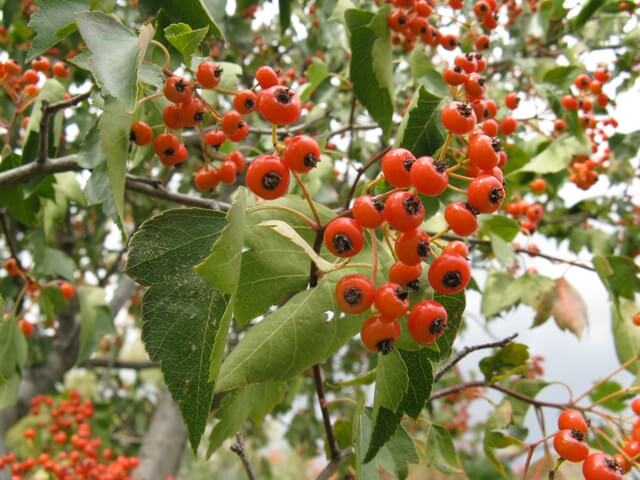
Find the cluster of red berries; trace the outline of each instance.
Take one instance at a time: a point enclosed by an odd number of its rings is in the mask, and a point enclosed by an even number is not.
[[[281,83],[281,79],[275,70],[267,66],[260,67],[256,72],[257,88],[232,91],[219,87],[223,72],[222,66],[210,61],[204,61],[197,66],[194,80],[168,72],[162,94],[171,103],[162,111],[165,130],[180,130],[184,128],[199,128],[204,159],[204,167],[195,173],[194,182],[199,190],[212,190],[220,183],[233,184],[244,170],[247,163],[244,156],[238,149],[227,154],[217,151],[226,141],[239,142],[245,139],[249,133],[249,126],[244,117],[256,110],[265,120],[273,125],[288,125],[298,120],[302,106],[299,94]],[[152,142],[154,151],[164,165],[170,167],[180,165],[188,158],[188,150],[176,134],[166,131],[153,138],[152,128],[143,121],[136,121],[131,128],[130,139],[138,145],[146,145]],[[221,114],[199,94],[198,89],[209,89],[219,93],[233,95],[233,109]],[[286,191],[289,182],[271,182],[263,189],[276,191],[275,196],[281,190]],[[203,125],[209,117],[216,128],[205,132]],[[261,156],[252,163],[265,163]],[[219,167],[213,167],[210,162],[220,162]]]
[[[529,234],[534,232],[537,228],[537,224],[544,218],[544,209],[542,205],[538,203],[534,203],[532,204],[526,201],[522,200],[521,201],[511,202],[505,206],[505,211],[516,219],[520,219],[520,224],[522,231]]]
[[[19,296],[22,298],[26,293],[33,300],[37,300],[40,296],[41,291],[43,287],[52,286],[56,285],[64,298],[69,302],[76,294],[76,288],[70,282],[64,281],[57,281],[42,283],[36,278],[23,269],[15,258],[10,258],[4,262],[4,267],[9,277],[14,277],[21,280],[23,284],[22,290]],[[25,311],[23,309],[19,314],[18,322],[21,329],[25,336],[28,337],[36,330],[36,324],[24,318]]]
[[[92,436],[92,427],[91,423],[95,410],[93,403],[90,399],[83,400],[78,392],[72,390],[67,399],[56,401],[50,396],[36,396],[31,401],[30,414],[37,423],[37,427],[24,429],[23,436],[32,448],[41,453],[21,459],[13,452],[0,457],[0,469],[10,468],[13,480],[22,480],[28,478],[54,478],[58,480],[129,480],[131,473],[138,465],[139,461],[137,457],[116,456],[110,448],[103,448],[103,441],[99,438]]]
[[[458,35],[451,33],[442,33],[430,20],[431,15],[438,16],[434,11],[437,2],[433,0],[387,0],[395,7],[388,19],[388,24],[393,33],[392,42],[403,46],[406,51],[412,51],[418,41],[434,47],[440,46],[447,50],[454,50],[460,43]],[[494,30],[498,24],[497,11],[499,7],[496,0],[478,0],[473,4],[473,9],[478,21],[485,30]],[[490,41],[486,33],[476,36],[475,45],[478,50],[488,48]],[[461,10],[464,4],[463,0],[448,0],[449,7],[455,10]]]
[[[39,92],[38,84],[40,80],[40,73],[47,77],[53,76],[63,79],[69,77],[70,71],[68,64],[61,61],[57,61],[52,65],[51,61],[48,57],[40,56],[31,61],[31,67],[23,72],[22,66],[13,59],[9,58],[7,61],[0,63],[0,82],[5,90],[17,104],[21,96],[27,99],[35,97]]]
[[[640,421],[637,421],[632,434],[621,448],[621,453],[610,455],[600,452],[591,453],[586,440],[589,429],[589,423],[580,411],[566,408],[560,415],[558,419],[558,432],[554,434],[553,442],[556,452],[563,460],[576,463],[582,462],[582,471],[585,480],[620,480],[631,469],[632,465],[640,456]],[[636,414],[640,414],[640,398],[636,398],[632,403],[632,408]]]

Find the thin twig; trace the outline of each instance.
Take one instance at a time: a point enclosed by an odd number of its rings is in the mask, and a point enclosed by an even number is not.
[[[17,248],[14,236],[13,236],[10,228],[8,215],[3,208],[0,212],[0,221],[5,238],[12,257],[16,260],[21,270],[23,270],[22,266],[19,261]]]
[[[126,182],[126,186],[127,190],[133,191],[144,194],[148,196],[169,201],[186,206],[208,209],[212,209],[224,211],[229,210],[229,204],[212,199],[207,199],[169,191],[162,187],[156,187],[131,179],[127,177]]]
[[[346,200],[344,209],[347,210],[354,195],[358,184],[362,176],[369,168],[380,160],[389,149],[390,148],[385,148],[380,152],[373,157],[370,161],[358,169],[358,172],[352,184],[352,186],[348,196]]]
[[[239,432],[235,434],[236,442],[230,446],[230,450],[238,455],[241,461],[247,476],[248,480],[255,480],[256,477],[251,464],[246,453],[244,446],[244,440],[242,434]]]
[[[348,448],[339,452],[339,455],[330,461],[316,478],[316,480],[329,480],[332,476],[342,464],[348,460],[353,456],[354,452],[352,448]]]
[[[465,357],[473,352],[483,349],[488,349],[492,348],[503,347],[515,339],[518,335],[518,333],[514,333],[508,337],[498,341],[464,347],[459,353],[451,357],[449,361],[438,369],[434,376],[434,382],[439,380],[444,374],[452,368]]]
[[[87,360],[80,365],[83,368],[91,369],[92,368],[103,368],[126,369],[136,370],[155,369],[160,367],[160,363],[151,361],[128,361],[114,360],[110,358],[94,358]]]

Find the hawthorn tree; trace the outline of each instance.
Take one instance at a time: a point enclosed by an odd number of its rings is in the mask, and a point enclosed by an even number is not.
[[[631,471],[640,452],[640,400],[633,400],[638,381],[612,378],[624,371],[637,375],[640,341],[638,211],[633,192],[640,132],[618,133],[619,95],[637,100],[639,34],[636,4],[628,1],[486,0],[300,1],[144,0],[4,0],[2,14],[0,207],[3,315],[0,325],[0,478],[314,478],[556,478],[617,479]],[[492,320],[522,306],[535,327],[553,319],[558,329],[582,334],[591,302],[563,275],[544,274],[551,263],[582,270],[609,294],[611,333],[619,367],[584,391],[573,391],[572,379],[545,378],[540,358],[514,335],[481,344],[464,335],[467,315]],[[547,386],[562,381],[568,391],[552,401],[537,397]],[[480,312],[464,310],[469,290],[481,294]],[[284,440],[267,433],[273,423],[282,425]],[[490,414],[473,413],[473,404],[489,403]],[[458,363],[474,352],[473,369]],[[537,259],[540,270],[524,266],[527,258]],[[135,352],[141,340],[147,355]]]

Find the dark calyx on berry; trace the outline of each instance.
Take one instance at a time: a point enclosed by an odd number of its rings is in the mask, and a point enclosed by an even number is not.
[[[186,91],[186,85],[183,79],[181,79],[176,82],[175,85],[175,90],[181,93]]]
[[[395,292],[396,297],[400,299],[401,300],[406,300],[408,297],[408,291],[407,289],[403,287],[398,287],[400,288],[396,288],[394,294]]]
[[[362,298],[362,293],[360,289],[354,287],[350,287],[344,291],[343,296],[344,300],[350,305],[356,305],[360,303]]]
[[[392,352],[393,350],[393,346],[394,344],[393,339],[386,339],[381,341],[377,344],[378,351],[379,350],[382,354],[387,354]]]
[[[264,188],[268,190],[272,190],[276,189],[279,185],[282,179],[280,175],[276,172],[268,172],[263,176],[262,180],[262,184]]]
[[[224,70],[223,69],[221,66],[217,66],[214,71],[214,75],[216,78],[220,78],[222,75]]]
[[[612,458],[606,458],[605,463],[607,467],[611,470],[612,470],[616,471],[620,473],[624,473],[622,467]]]
[[[408,172],[410,171],[412,166],[415,161],[415,158],[411,157],[406,157],[403,161],[403,165],[404,169]]]
[[[439,317],[435,319],[434,319],[429,327],[429,332],[434,335],[438,335],[445,331],[447,325],[444,319],[440,317]]]
[[[453,71],[456,73],[462,73],[462,68],[460,66],[456,65],[453,67]]]
[[[333,237],[332,242],[335,249],[339,254],[345,253],[351,251],[353,247],[352,239],[345,234],[339,233]]]
[[[416,215],[420,210],[421,203],[419,198],[417,196],[413,195],[406,199],[403,204],[405,211],[411,215]]]
[[[248,109],[253,109],[253,108],[255,104],[254,102],[251,98],[247,98],[246,100],[245,98],[244,106]]]
[[[503,200],[504,194],[504,190],[503,188],[499,188],[495,187],[497,188],[492,188],[490,192],[489,197],[490,202],[495,204],[499,203]]]
[[[382,212],[384,209],[384,203],[378,199],[374,199],[373,201],[373,205],[375,209],[379,212]]]
[[[245,122],[241,120],[237,125],[237,129],[243,129],[245,125]]]
[[[420,286],[420,283],[418,279],[415,279],[407,283],[406,287],[411,290],[419,290]]]
[[[407,18],[404,16],[399,16],[398,19],[398,23],[399,25],[403,25],[407,23]]]
[[[498,153],[499,152],[502,150],[501,145],[500,139],[496,138],[493,138],[491,142],[491,145],[494,151]]]
[[[457,271],[448,271],[443,275],[442,281],[445,286],[449,288],[456,288],[462,284],[462,275]]]
[[[437,172],[439,173],[443,173],[447,169],[447,165],[445,161],[435,161],[434,163],[434,167]]]
[[[486,80],[483,78],[479,78],[477,82],[481,87],[485,85],[486,84]]]
[[[461,115],[465,117],[468,117],[472,115],[473,111],[472,107],[468,104],[467,103],[463,103],[458,106],[458,110]]]
[[[482,53],[475,53],[475,56],[476,60],[481,60],[483,57]]]
[[[465,204],[464,204],[467,209],[476,216],[480,213],[479,211],[472,206],[469,202],[465,202]]]
[[[585,441],[585,436],[586,435],[577,429],[573,428],[571,430],[571,437],[578,441],[582,442]]]
[[[168,148],[164,150],[163,153],[165,156],[170,157],[174,155],[175,154],[175,150],[172,148]]]
[[[204,118],[204,112],[200,111],[199,111],[195,113],[193,117],[194,121],[199,122],[201,122]]]
[[[417,252],[418,256],[423,257],[427,257],[429,254],[429,245],[428,243],[424,241],[419,241],[417,247]]]
[[[308,153],[308,154],[304,156],[303,161],[305,167],[315,167],[319,161],[317,157],[312,153]]]
[[[276,99],[279,103],[283,104],[287,104],[290,102],[294,95],[292,91],[290,89],[286,88],[282,88],[277,90],[276,95]]]
[[[134,131],[132,129],[129,134],[129,139],[131,142],[135,142],[136,140],[136,135]]]

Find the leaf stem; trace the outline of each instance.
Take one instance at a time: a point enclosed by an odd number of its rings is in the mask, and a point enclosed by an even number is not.
[[[456,179],[462,180],[467,182],[471,182],[473,179],[473,178],[463,175],[457,174],[452,171],[448,171],[448,176],[449,176]]]
[[[375,288],[377,283],[378,263],[378,240],[376,234],[376,229],[367,229],[370,236],[372,244],[372,281]]]
[[[439,154],[438,161],[439,163],[443,161],[453,137],[453,135],[449,132],[448,132],[443,145],[441,149]]]
[[[300,187],[313,215],[315,220],[317,224],[316,230],[322,227],[322,222],[319,214],[308,190],[306,186],[297,173],[291,172]]]
[[[166,47],[160,42],[152,39],[150,43],[156,46],[162,50],[164,56],[164,60],[162,68],[163,73],[168,74],[166,73],[171,73],[169,69],[170,61],[170,54]]]

